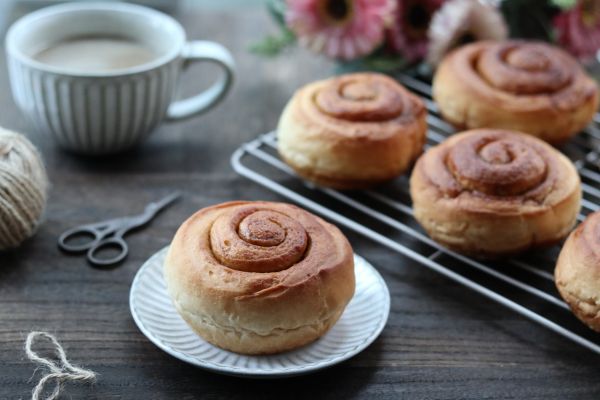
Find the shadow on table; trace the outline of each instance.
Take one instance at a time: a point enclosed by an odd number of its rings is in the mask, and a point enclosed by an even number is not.
[[[27,240],[17,249],[11,249],[0,251],[0,282],[17,270],[24,269],[24,265],[28,260],[22,255],[32,251],[33,251],[34,245],[32,240]]]
[[[169,368],[165,369],[164,381],[172,380],[179,382],[179,387],[185,389],[181,390],[182,398],[194,398],[195,393],[201,398],[254,399],[284,399],[296,398],[309,399],[324,398],[349,399],[358,395],[373,383],[376,367],[362,366],[363,362],[356,366],[354,361],[362,355],[358,356],[333,367],[305,375],[287,378],[267,379],[258,379],[234,377],[217,374],[199,369],[177,361]],[[375,360],[383,350],[383,344],[378,339],[362,353],[369,360]]]

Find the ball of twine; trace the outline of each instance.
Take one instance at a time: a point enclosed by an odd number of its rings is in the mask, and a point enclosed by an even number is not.
[[[0,250],[16,247],[33,235],[39,224],[46,202],[48,180],[43,162],[38,151],[29,140],[20,134],[0,128]]]

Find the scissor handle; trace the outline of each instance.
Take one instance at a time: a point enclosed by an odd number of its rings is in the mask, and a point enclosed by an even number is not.
[[[97,245],[102,240],[102,234],[99,230],[89,227],[82,226],[84,227],[75,227],[64,232],[58,239],[58,247],[65,251],[75,253],[80,253],[90,249]],[[76,237],[87,236],[93,237],[93,239],[80,244],[69,244],[69,242],[76,238]]]
[[[128,254],[128,246],[124,239],[120,236],[114,236],[103,240],[101,240],[95,245],[88,250],[87,257],[88,260],[92,265],[102,267],[111,266],[117,264],[125,259]],[[111,248],[116,249],[120,252],[114,256],[109,258],[99,257],[98,254],[100,251],[109,249]]]

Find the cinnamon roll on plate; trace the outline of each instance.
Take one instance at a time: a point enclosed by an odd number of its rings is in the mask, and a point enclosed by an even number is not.
[[[600,332],[600,212],[596,212],[587,217],[570,235],[564,244],[558,259],[555,271],[555,281],[558,291],[576,316],[593,330]]]
[[[283,203],[238,201],[226,203],[202,209],[189,218],[178,230],[170,247],[164,266],[164,274],[168,291],[177,310],[194,331],[208,342],[224,349],[243,354],[269,354],[290,350],[316,340],[333,326],[354,294],[355,285],[353,252],[345,236],[334,226],[298,207]]]
[[[280,155],[300,176],[321,185],[341,189],[354,189],[367,187],[391,179],[407,170],[422,151],[426,130],[426,110],[421,100],[392,79],[384,75],[372,73],[357,73],[312,83],[297,91],[285,108],[278,124],[278,146]]]
[[[579,175],[571,161],[548,144],[534,137],[513,131],[482,129],[459,133],[430,149],[417,161],[410,180],[410,189],[415,217],[433,239],[451,249],[474,256],[491,257],[519,252],[532,247],[553,244],[566,237],[574,225],[580,208],[581,192]]]
[[[505,41],[501,42],[483,41],[461,47],[449,54],[442,62],[438,68],[433,81],[433,96],[444,118],[459,128],[500,128],[525,132],[553,144],[564,142],[582,129],[591,121],[598,106],[598,89],[594,80],[589,78],[575,59],[559,48],[540,42],[516,41]]]

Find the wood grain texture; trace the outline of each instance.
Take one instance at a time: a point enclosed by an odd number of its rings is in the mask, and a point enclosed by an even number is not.
[[[160,351],[139,332],[128,311],[129,286],[139,266],[154,252],[168,244],[180,223],[198,208],[233,199],[283,200],[258,186],[237,176],[229,166],[229,155],[242,142],[274,127],[284,103],[298,86],[332,73],[332,65],[298,50],[278,59],[266,61],[247,53],[248,45],[275,28],[262,8],[222,9],[212,6],[205,9],[180,8],[176,13],[191,37],[218,40],[234,52],[238,65],[238,77],[232,93],[223,104],[202,117],[181,123],[161,126],[147,142],[134,151],[106,159],[84,159],[60,152],[42,135],[34,134],[18,112],[10,96],[3,51],[0,62],[0,125],[27,133],[43,152],[53,184],[45,220],[39,233],[18,250],[0,254],[0,399],[27,399],[40,370],[32,376],[35,366],[26,360],[22,349],[27,331],[37,329],[55,333],[73,362],[97,371],[101,376],[93,387],[68,385],[66,398],[81,399],[230,399],[267,398],[393,399],[402,398],[437,399],[592,399],[600,398],[599,357],[364,238],[346,232],[356,252],[368,259],[385,277],[393,299],[389,322],[381,337],[362,354],[330,370],[303,377],[281,380],[249,380],[216,375],[189,366]],[[131,255],[121,267],[106,271],[89,268],[82,257],[62,255],[56,247],[56,238],[65,229],[80,223],[139,212],[145,204],[175,190],[183,190],[185,197],[156,218],[147,228],[128,237]],[[208,84],[214,71],[206,67],[207,77],[198,78],[204,67],[195,67],[186,74],[186,95]]]

